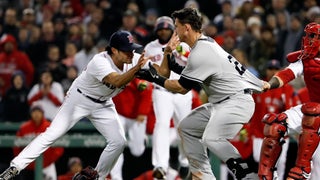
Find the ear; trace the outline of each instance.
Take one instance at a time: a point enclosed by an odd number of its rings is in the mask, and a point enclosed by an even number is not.
[[[191,29],[191,25],[189,24],[184,24],[186,28],[187,31],[190,31]]]
[[[112,47],[111,46],[111,50],[114,55],[118,50],[116,48]]]

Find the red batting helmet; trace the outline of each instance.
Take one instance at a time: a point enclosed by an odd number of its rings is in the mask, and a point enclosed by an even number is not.
[[[311,58],[315,57],[318,53],[319,52],[320,40],[320,24],[318,24],[313,22],[308,24],[307,24],[304,30],[305,31],[305,35],[302,40],[302,52],[299,58],[303,59],[307,58]]]
[[[167,16],[162,16],[158,18],[157,18],[155,26],[155,32],[161,29],[169,29],[173,31],[174,31],[174,23],[172,19],[173,18],[171,18]]]

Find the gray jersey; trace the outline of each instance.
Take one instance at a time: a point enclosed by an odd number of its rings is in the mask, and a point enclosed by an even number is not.
[[[262,85],[262,81],[256,78],[252,75],[232,56],[225,51],[215,42],[208,41],[205,36],[202,36],[200,40],[197,41],[193,48],[189,56],[188,63],[183,71],[181,76],[188,79],[202,83],[202,87],[208,96],[208,101],[214,103],[220,101],[231,95],[238,93],[246,89],[250,89],[261,90]]]

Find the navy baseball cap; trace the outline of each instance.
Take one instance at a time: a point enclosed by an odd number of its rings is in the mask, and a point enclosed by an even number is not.
[[[109,42],[110,42],[109,46],[112,47],[113,47],[121,51],[127,52],[131,52],[134,50],[141,48],[142,46],[133,42],[134,40],[134,39],[131,33],[127,31],[121,30],[118,31],[112,34]]]
[[[267,64],[267,69],[281,69],[281,65],[279,61],[275,59],[270,60]]]

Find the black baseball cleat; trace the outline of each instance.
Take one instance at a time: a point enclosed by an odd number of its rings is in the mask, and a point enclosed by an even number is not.
[[[166,173],[162,167],[158,167],[153,170],[153,174],[152,174],[154,178],[158,179],[159,180],[165,180],[166,178]]]
[[[179,171],[179,175],[182,179],[186,179],[190,174],[190,171],[188,166],[184,167],[185,166],[180,166]]]
[[[13,179],[17,174],[18,176],[19,170],[18,172],[17,168],[12,166],[13,167],[10,167],[3,172],[0,176],[0,180],[9,180]]]

